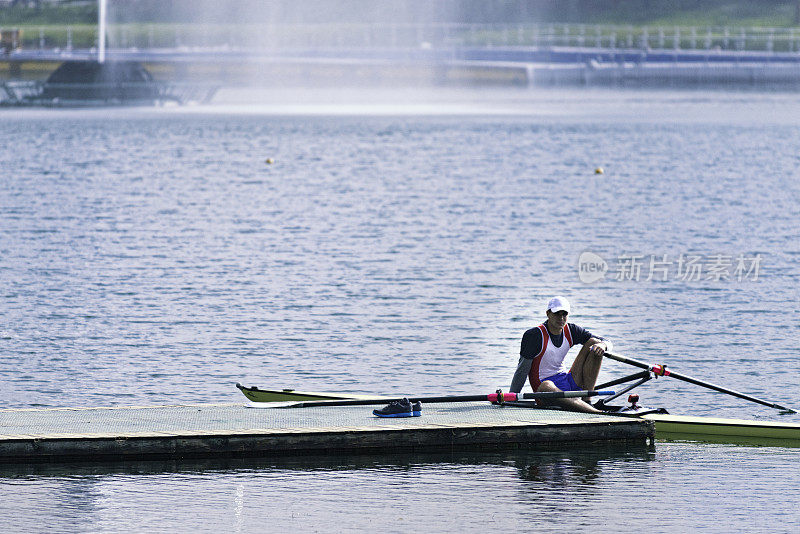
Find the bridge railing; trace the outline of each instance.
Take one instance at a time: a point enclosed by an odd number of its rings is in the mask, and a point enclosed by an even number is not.
[[[254,24],[250,25],[200,24],[111,24],[108,29],[108,44],[110,48],[143,50],[161,48],[171,49],[192,48],[262,49],[279,51],[289,49],[392,48],[527,47],[585,47],[611,49],[692,50],[721,50],[800,53],[800,30],[791,28],[659,26],[622,26],[566,24],[389,24]],[[98,30],[92,25],[22,27],[20,44],[24,49],[65,50],[96,47]]]

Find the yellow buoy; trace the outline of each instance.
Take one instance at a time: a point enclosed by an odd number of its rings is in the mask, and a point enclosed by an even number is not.
[[[271,164],[275,161],[271,158],[267,158],[265,161],[266,164]]]
[[[604,171],[602,167],[597,167],[594,172],[597,176],[598,175],[604,174]]]

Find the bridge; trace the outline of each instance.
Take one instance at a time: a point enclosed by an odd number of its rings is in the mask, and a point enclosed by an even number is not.
[[[158,79],[170,81],[202,80],[236,84],[303,81],[311,76],[329,79],[334,83],[366,80],[395,82],[402,74],[415,81],[425,79],[438,83],[490,83],[524,85],[594,84],[601,85],[641,85],[678,84],[701,85],[737,84],[780,84],[796,88],[800,82],[800,32],[791,29],[673,28],[644,28],[574,25],[374,24],[304,24],[275,26],[249,25],[234,29],[216,25],[176,26],[168,29],[157,25],[117,25],[109,27],[108,61],[139,61]],[[60,41],[42,29],[10,48],[0,58],[0,78],[36,79],[65,60],[96,60],[97,50],[84,34],[81,48],[76,46],[78,32],[67,28]]]

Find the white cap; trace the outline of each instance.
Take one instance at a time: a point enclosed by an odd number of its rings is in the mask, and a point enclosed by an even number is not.
[[[561,296],[556,296],[551,298],[548,304],[547,310],[555,313],[563,310],[570,314],[570,305],[568,301],[565,297]]]

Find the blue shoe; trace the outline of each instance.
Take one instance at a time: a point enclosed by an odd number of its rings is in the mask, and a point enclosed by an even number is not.
[[[399,401],[393,401],[383,408],[379,410],[373,410],[373,414],[379,417],[412,417],[413,415],[412,405],[406,397]]]
[[[412,415],[416,417],[422,416],[421,415],[421,408],[422,410],[421,402],[417,401],[412,404]]]

